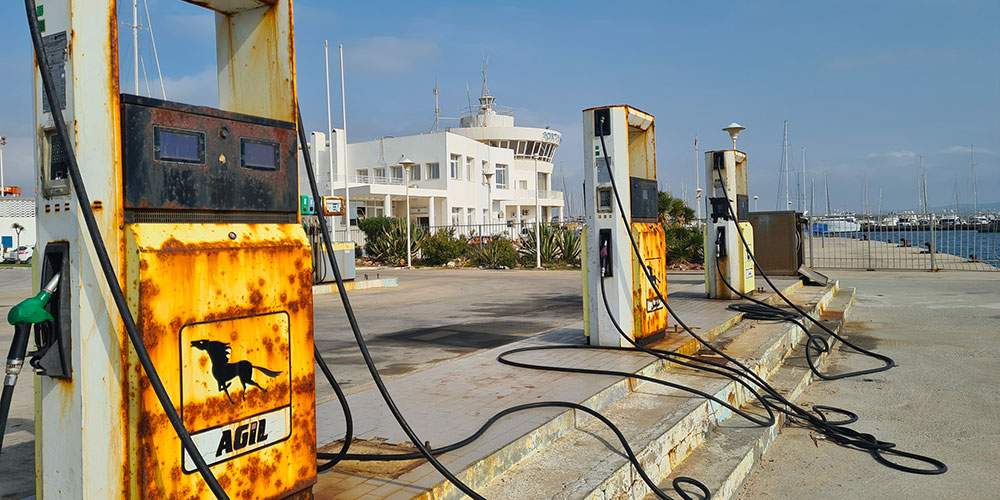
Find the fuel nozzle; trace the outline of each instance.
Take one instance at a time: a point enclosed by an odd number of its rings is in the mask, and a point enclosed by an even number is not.
[[[8,314],[8,323],[12,325],[29,324],[35,324],[54,319],[51,315],[45,308],[50,300],[58,285],[60,278],[60,274],[56,273],[50,280],[34,297],[29,297],[13,307]]]
[[[26,352],[31,325],[54,319],[45,308],[58,285],[60,276],[57,272],[50,280],[34,297],[29,297],[13,307],[8,314],[8,322],[16,328],[10,347],[5,369],[4,386],[13,387],[21,370]]]

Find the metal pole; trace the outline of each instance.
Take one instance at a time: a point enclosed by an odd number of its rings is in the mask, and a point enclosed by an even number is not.
[[[324,40],[326,83],[327,111],[328,125],[328,132],[327,137],[329,144],[327,148],[329,163],[330,187],[330,196],[335,196],[334,169],[334,165],[332,148],[333,144],[333,136],[331,110],[330,81],[329,76],[329,66],[328,41]],[[333,241],[337,241],[335,233],[337,224],[337,217],[331,217],[332,224],[331,227]],[[320,199],[315,201],[320,204]],[[317,146],[314,150],[319,151]],[[319,159],[317,155],[317,165]]]
[[[811,179],[811,186],[810,215],[807,219],[809,234],[809,266],[814,268],[814,239],[813,228],[814,230],[813,220],[815,217],[815,211],[814,207],[815,203],[815,179]]]
[[[348,155],[346,150],[347,146],[347,133],[346,110],[345,83],[343,56],[343,45],[339,44],[340,58],[341,80],[342,108],[342,117],[343,131],[345,139],[344,172],[345,200],[345,227],[347,234],[350,234],[351,228],[351,213],[349,187],[348,163],[347,159]]]
[[[926,170],[923,164],[923,158],[921,155],[920,161],[923,183],[923,201],[925,209],[924,212],[928,216],[930,228],[930,244],[929,246],[931,271],[937,271],[935,255],[936,250],[935,235],[934,227],[935,223],[933,216],[929,214],[927,196]]]
[[[404,219],[406,226],[406,236],[407,240],[406,244],[407,254],[407,268],[412,268],[411,236],[410,221],[410,198],[409,194],[410,172],[410,165],[405,166],[406,188],[405,190],[406,194],[406,213]]]
[[[533,156],[535,179],[536,184],[535,195],[536,237],[536,268],[541,268],[540,247],[540,226],[541,220],[538,195],[539,188],[538,184],[537,155]]]
[[[0,137],[0,197],[6,196],[6,192],[4,179],[3,164],[3,148],[6,144],[6,137]]]

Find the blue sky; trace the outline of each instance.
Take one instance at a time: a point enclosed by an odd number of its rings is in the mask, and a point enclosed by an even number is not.
[[[295,1],[298,88],[308,129],[326,128],[323,41],[330,41],[334,127],[340,127],[338,43],[345,45],[348,128],[350,142],[424,132],[432,128],[434,80],[440,86],[442,116],[456,116],[466,104],[466,85],[479,96],[483,53],[489,57],[489,87],[501,104],[514,107],[519,125],[557,128],[565,139],[554,160],[564,170],[568,191],[579,193],[582,180],[581,109],[624,102],[656,115],[659,183],[679,196],[683,187],[693,193],[695,181],[693,139],[698,134],[701,148],[726,148],[729,138],[719,129],[734,120],[747,127],[738,144],[750,157],[750,195],[760,195],[760,209],[772,209],[776,203],[783,120],[789,120],[792,168],[799,171],[802,146],[807,150],[807,179],[816,179],[817,211],[823,211],[823,170],[828,172],[833,209],[860,209],[865,173],[869,174],[872,209],[882,192],[882,209],[912,208],[916,203],[919,156],[925,157],[930,205],[952,206],[956,181],[961,198],[971,200],[970,143],[976,146],[979,202],[1000,202],[1000,38],[996,37],[1000,2],[947,0],[807,2],[684,2],[662,1],[606,2],[325,2]],[[148,0],[169,99],[211,105],[215,103],[214,18],[206,10],[175,0]],[[3,155],[7,182],[33,187],[31,159],[30,48],[21,2],[2,2],[0,16],[0,133],[9,138]],[[130,35],[126,29],[121,39],[123,90],[132,92]],[[154,97],[159,95],[147,33],[140,40]],[[130,7],[122,4],[122,20],[130,20]]]

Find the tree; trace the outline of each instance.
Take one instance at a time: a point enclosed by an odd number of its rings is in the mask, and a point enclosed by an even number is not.
[[[14,222],[11,227],[15,231],[17,238],[17,247],[20,247],[20,236],[21,232],[25,229],[21,224]]]
[[[659,191],[658,196],[659,220],[664,223],[682,225],[689,221],[693,220],[695,216],[694,210],[686,206],[683,200],[676,198],[665,192]]]

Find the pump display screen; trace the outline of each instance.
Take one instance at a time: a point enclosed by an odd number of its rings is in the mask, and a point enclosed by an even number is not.
[[[204,133],[195,131],[178,130],[154,127],[155,144],[154,148],[156,160],[189,163],[204,163]]]
[[[243,138],[241,140],[243,164],[244,167],[248,168],[270,170],[278,170],[280,166],[279,151],[279,145],[274,142]]]

